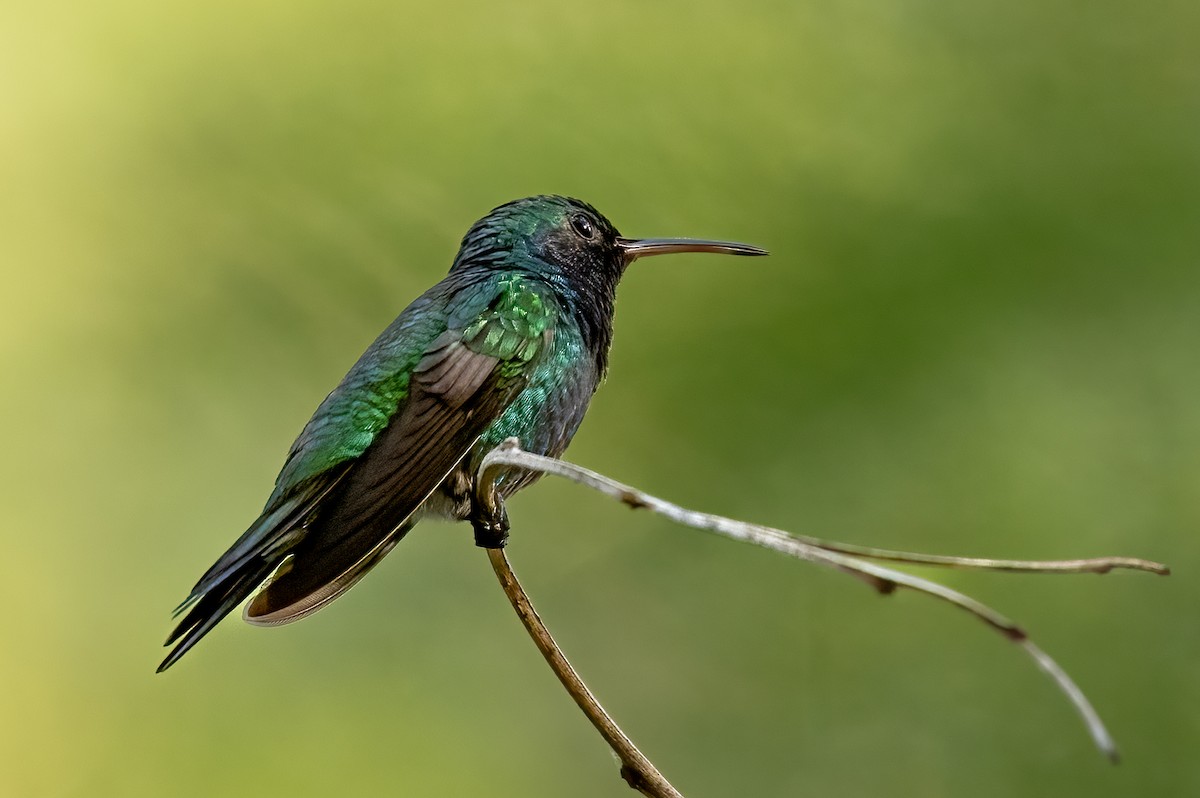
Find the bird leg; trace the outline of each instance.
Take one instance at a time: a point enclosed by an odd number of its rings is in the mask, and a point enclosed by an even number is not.
[[[470,501],[470,510],[468,518],[474,530],[476,546],[487,549],[504,549],[509,536],[510,524],[503,501],[493,486],[486,489],[490,494],[486,501],[478,499],[479,490],[474,493]]]

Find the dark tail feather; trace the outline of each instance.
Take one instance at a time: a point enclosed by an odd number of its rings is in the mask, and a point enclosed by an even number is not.
[[[191,608],[175,628],[165,642],[166,647],[180,641],[159,666],[157,670],[160,674],[176,662],[201,639],[222,619],[235,608],[267,578],[277,563],[254,557],[233,573],[201,595],[190,596],[177,611]]]

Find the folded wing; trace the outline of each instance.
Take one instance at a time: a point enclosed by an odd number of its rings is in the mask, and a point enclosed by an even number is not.
[[[342,594],[387,554],[414,522],[414,513],[440,485],[486,429],[523,390],[531,372],[552,341],[556,305],[546,289],[515,276],[498,278],[488,291],[458,298],[450,304],[450,327],[433,339],[410,367],[405,394],[392,417],[358,456],[305,479],[297,488],[278,494],[255,525],[205,574],[181,609],[188,611],[166,644],[179,643],[159,670],[173,663],[278,568],[271,579],[245,609],[248,622],[273,626],[308,616]],[[292,458],[304,457],[302,434]],[[347,429],[346,435],[361,435],[361,430]]]

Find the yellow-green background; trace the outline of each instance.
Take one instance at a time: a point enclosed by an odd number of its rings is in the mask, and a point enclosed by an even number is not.
[[[0,492],[0,794],[7,796],[616,796],[628,794],[606,749],[554,682],[512,615],[466,527],[423,525],[359,588],[311,621],[263,632],[230,619],[168,675],[153,675],[173,605],[260,508],[292,436],[365,345],[412,297],[443,274],[465,227],[497,203],[537,192],[569,193],[591,200],[627,234],[730,237],[770,247],[766,261],[690,256],[639,263],[622,285],[611,373],[569,455],[577,461],[702,509],[858,542],[940,552],[1025,557],[1137,554],[1169,561],[1176,576],[1053,577],[934,573],[1022,620],[1092,695],[1127,758],[1115,769],[1094,752],[1069,707],[1019,652],[964,615],[908,593],[884,600],[851,579],[632,513],[567,484],[544,482],[512,503],[514,561],[554,631],[608,707],[687,796],[1108,796],[1200,794],[1200,555],[1200,7],[1192,0],[1145,3],[1052,0],[592,3],[8,2],[0,8]]]

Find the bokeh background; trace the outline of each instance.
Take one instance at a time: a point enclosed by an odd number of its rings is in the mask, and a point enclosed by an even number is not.
[[[680,257],[639,263],[622,286],[611,372],[569,457],[696,508],[855,542],[947,553],[1033,558],[1133,553],[1170,562],[1176,574],[1051,577],[928,572],[1020,619],[1091,695],[1122,745],[1126,762],[1114,769],[1095,752],[1068,706],[1020,652],[963,614],[912,594],[881,598],[853,580],[628,511],[568,484],[546,481],[512,502],[514,563],[570,657],[633,737],[687,796],[1107,796],[1200,794],[1200,639],[1197,529],[1200,524],[1200,6],[1190,0],[1148,4],[1035,0],[595,3],[16,2],[0,5],[0,324],[3,526],[0,530],[0,794],[7,796],[626,796],[610,754],[553,680],[511,612],[466,527],[424,525],[352,594],[303,624],[262,632],[230,619],[168,675],[154,676],[173,604],[258,512],[294,433],[366,345],[414,295],[442,276],[466,227],[497,203],[538,192],[586,197],[628,234],[729,237],[769,246],[769,260]]]

